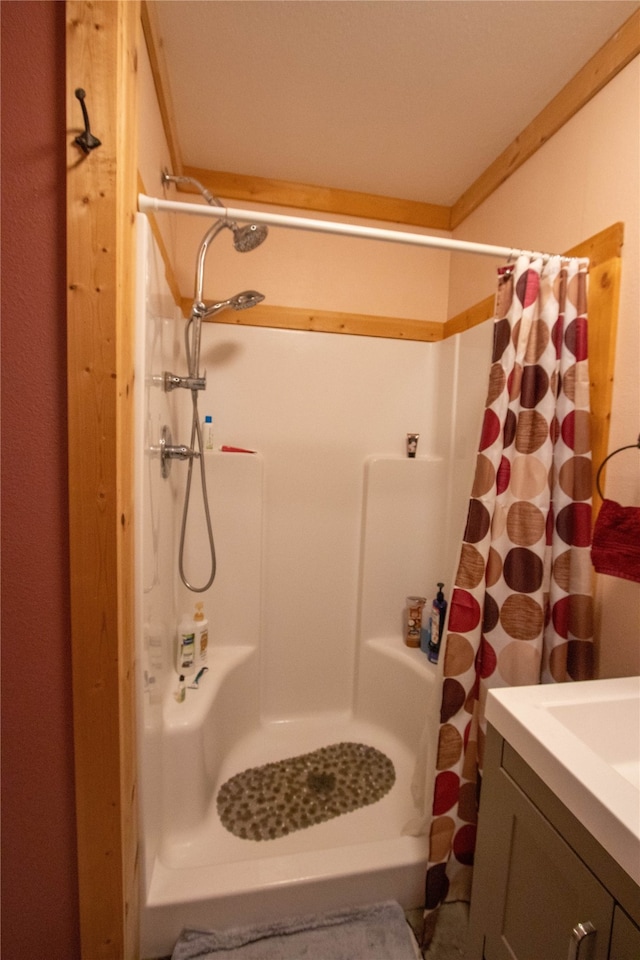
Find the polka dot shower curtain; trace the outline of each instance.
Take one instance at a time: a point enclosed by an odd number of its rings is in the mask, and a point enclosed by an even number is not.
[[[520,256],[515,264],[498,270],[492,365],[471,499],[451,603],[444,661],[444,678],[426,889],[426,916],[444,900],[469,899],[485,733],[484,706],[488,688],[591,678],[593,655],[590,545],[592,477],[590,443],[586,305],[588,262],[554,257],[545,263]]]

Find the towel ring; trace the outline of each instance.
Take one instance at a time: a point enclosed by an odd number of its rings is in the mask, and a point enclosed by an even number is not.
[[[606,464],[612,457],[621,452],[628,449],[640,449],[640,434],[636,443],[624,446],[617,449],[610,453],[601,463],[596,475],[596,488],[600,498],[604,501],[605,498],[600,487],[600,478],[602,471]]]

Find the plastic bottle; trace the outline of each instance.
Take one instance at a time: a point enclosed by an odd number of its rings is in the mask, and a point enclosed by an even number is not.
[[[447,608],[447,603],[443,591],[444,584],[439,582],[437,596],[432,600],[431,610],[421,633],[420,647],[427,655],[429,660],[434,663],[438,662],[440,648]]]
[[[193,620],[191,620],[187,614],[184,614],[180,622],[178,629],[176,670],[179,675],[190,676],[195,672],[195,642],[196,626]]]
[[[206,666],[208,649],[208,637],[209,625],[208,621],[204,616],[203,603],[199,602],[195,604],[196,610],[194,615],[195,633],[195,654],[197,658],[199,667]]]
[[[203,444],[205,450],[214,450],[214,433],[212,419],[212,415],[206,415],[204,420],[203,429]]]
[[[408,596],[406,600],[405,635],[405,643],[408,647],[417,648],[420,646],[421,634],[424,606],[427,598],[419,596]]]
[[[174,694],[176,701],[180,703],[185,701],[186,694],[185,679],[184,675],[180,675],[179,680],[179,684],[178,688]]]

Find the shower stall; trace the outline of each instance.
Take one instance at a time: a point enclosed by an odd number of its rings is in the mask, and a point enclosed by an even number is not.
[[[198,350],[208,383],[199,392],[199,419],[211,415],[216,444],[189,462],[162,458],[162,441],[185,446],[194,429],[191,390],[166,389],[165,372],[189,368],[183,340],[185,322],[168,289],[161,258],[145,214],[139,214],[136,370],[137,636],[142,896],[142,957],[168,955],[183,926],[230,926],[392,898],[408,908],[422,905],[442,668],[402,641],[407,595],[434,596],[438,580],[450,591],[470,490],[490,358],[490,324],[435,344],[204,322]],[[381,798],[314,825],[291,824],[273,839],[245,839],[225,826],[217,800],[221,787],[238,774],[325,748],[351,750],[354,743],[381,753],[393,765],[392,785]],[[210,625],[206,672],[179,700],[175,629],[182,614],[193,616],[195,602],[202,602]],[[194,594],[179,576],[179,552],[187,581],[206,584],[211,558],[199,476],[201,463],[215,542],[216,576],[205,590]],[[182,532],[185,485],[194,459],[191,504]],[[408,432],[420,434],[416,459],[405,457]],[[321,771],[316,787],[329,791],[332,781]],[[250,256],[242,267],[251,276]]]

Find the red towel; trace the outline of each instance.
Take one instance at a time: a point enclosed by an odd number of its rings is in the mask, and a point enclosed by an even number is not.
[[[640,582],[640,507],[624,507],[613,501],[605,499],[598,515],[594,529],[591,552],[592,563],[597,572],[633,581]]]

